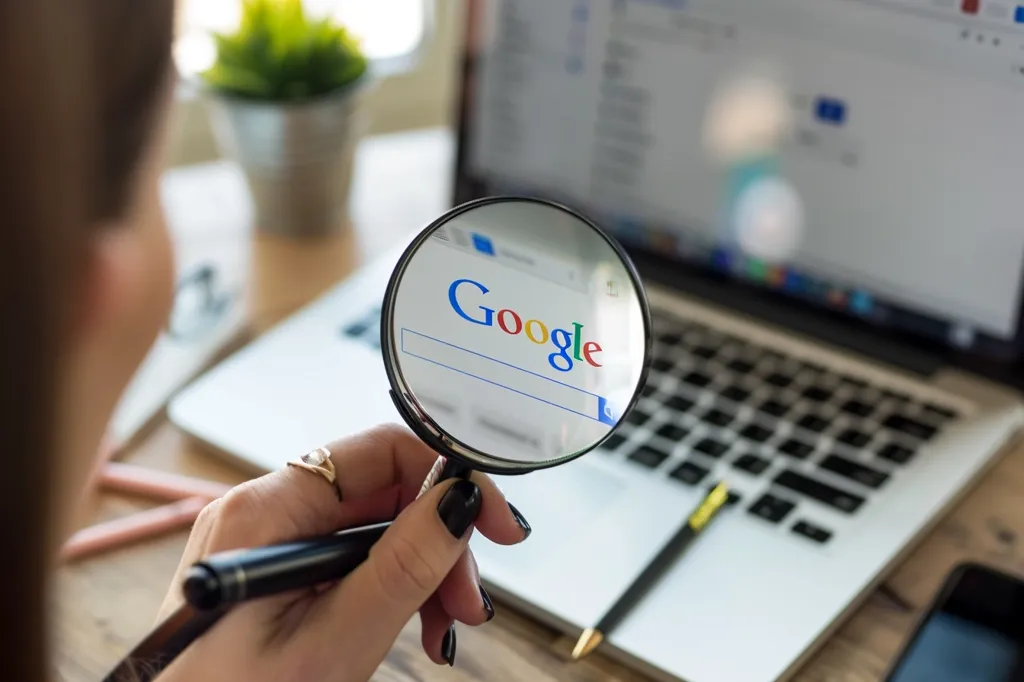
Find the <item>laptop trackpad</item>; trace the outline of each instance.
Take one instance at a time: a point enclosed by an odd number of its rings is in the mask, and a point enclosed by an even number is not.
[[[521,476],[498,476],[492,477],[510,502],[516,506],[531,524],[533,531],[527,543],[513,547],[499,547],[487,542],[487,546],[474,551],[485,561],[488,554],[495,551],[500,552],[502,568],[528,573],[546,568],[545,563],[554,560],[580,528],[591,528],[601,514],[612,509],[616,500],[628,487],[619,477],[586,463],[582,458],[571,463]]]

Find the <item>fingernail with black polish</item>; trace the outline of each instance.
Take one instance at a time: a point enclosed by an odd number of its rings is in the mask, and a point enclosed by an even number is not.
[[[450,666],[454,666],[457,645],[455,627],[453,623],[444,636],[441,646],[441,656]]]
[[[524,532],[524,540],[529,537],[532,532],[531,526],[516,507],[510,503],[507,504],[510,509],[516,522]]]
[[[482,585],[478,586],[483,605],[483,606],[487,614],[487,621],[493,620],[495,612],[491,598]]]
[[[468,480],[458,480],[446,491],[438,506],[438,513],[442,521],[450,533],[457,539],[461,538],[475,521],[480,511],[482,503],[482,495],[477,485]]]

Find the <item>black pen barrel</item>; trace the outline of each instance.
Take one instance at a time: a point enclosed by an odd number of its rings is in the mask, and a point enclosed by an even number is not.
[[[602,633],[611,633],[620,623],[644,598],[660,579],[675,563],[680,555],[698,534],[688,522],[667,542],[639,576],[604,615],[596,626],[596,630]]]
[[[341,579],[365,561],[372,547],[390,525],[390,521],[370,526],[346,530],[323,538],[241,550],[215,555],[197,563],[190,569],[183,587],[187,602],[198,610],[207,611],[232,604],[307,588]]]

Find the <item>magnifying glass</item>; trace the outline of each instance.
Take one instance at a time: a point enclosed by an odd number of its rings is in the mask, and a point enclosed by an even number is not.
[[[649,308],[636,270],[620,246],[585,217],[559,204],[531,198],[499,197],[474,201],[451,210],[420,233],[402,255],[387,286],[381,314],[381,346],[392,397],[403,420],[445,463],[436,481],[467,476],[474,470],[497,475],[518,475],[566,463],[591,451],[607,439],[636,402],[646,378],[651,350],[651,324]],[[191,566],[183,586],[186,602],[118,664],[103,682],[130,678],[148,682],[238,603],[339,580],[360,565],[390,525],[389,521],[308,540],[212,555]]]
[[[500,197],[477,200],[455,208],[422,231],[401,256],[385,293],[381,321],[381,345],[393,401],[407,425],[447,461],[440,480],[475,470],[498,475],[517,475],[566,463],[594,449],[610,435],[637,400],[646,375],[651,346],[650,312],[638,275],[623,249],[592,222],[565,206],[534,198]]]

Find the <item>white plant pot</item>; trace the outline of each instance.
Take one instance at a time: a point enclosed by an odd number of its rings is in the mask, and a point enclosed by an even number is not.
[[[346,228],[355,150],[368,125],[361,104],[363,87],[353,86],[333,94],[300,103],[279,103],[252,101],[208,92],[206,97],[214,136],[222,155],[237,162],[245,174],[254,204],[258,229],[266,232],[298,237],[323,236]]]

